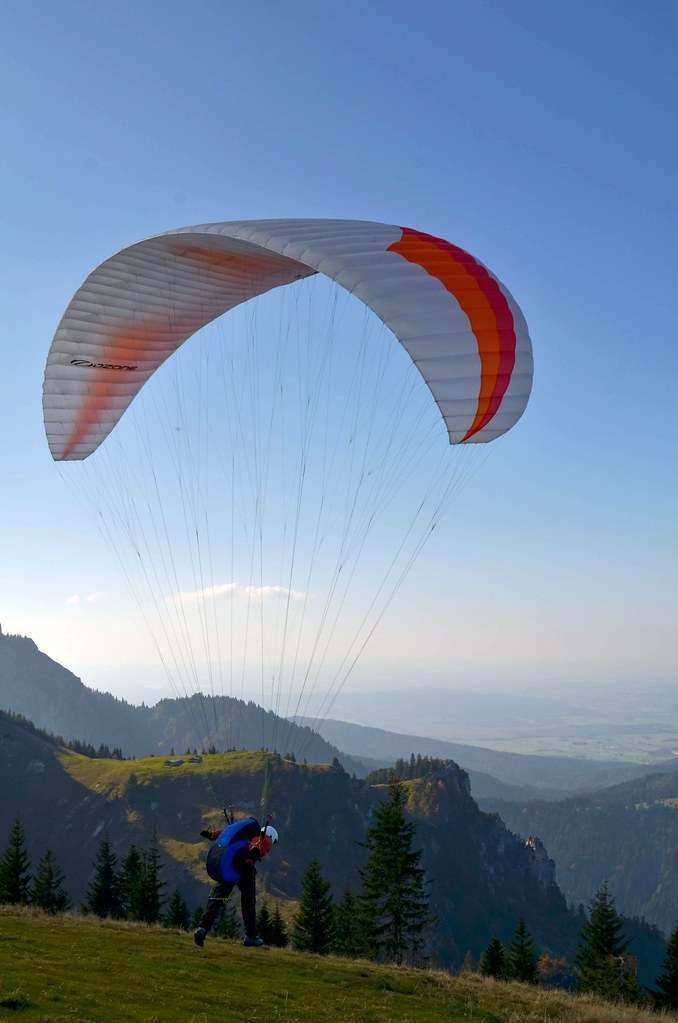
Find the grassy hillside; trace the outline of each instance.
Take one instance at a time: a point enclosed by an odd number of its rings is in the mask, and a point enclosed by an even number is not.
[[[131,775],[135,776],[137,784],[147,784],[155,780],[173,777],[184,777],[188,775],[207,778],[212,775],[221,777],[233,774],[249,774],[262,772],[268,756],[262,752],[249,750],[203,755],[201,763],[189,763],[188,758],[172,758],[185,760],[180,766],[167,767],[165,757],[159,756],[140,757],[133,760],[119,760],[103,758],[90,758],[71,751],[62,751],[58,757],[69,775],[84,786],[103,795],[122,796],[130,782]],[[313,769],[323,770],[322,766]]]
[[[195,948],[189,935],[151,927],[78,918],[50,918],[33,912],[0,908],[0,1018],[25,1023],[205,1023],[210,1019],[228,1023],[443,1023],[650,1023],[658,1018],[648,1012],[617,1007],[553,991],[485,981],[475,975],[450,976],[446,974],[391,968],[333,958],[322,958],[271,949],[251,950],[234,943],[212,939],[202,951]]]

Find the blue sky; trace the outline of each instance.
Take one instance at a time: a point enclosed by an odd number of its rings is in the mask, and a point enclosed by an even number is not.
[[[114,567],[78,514],[49,457],[42,431],[40,393],[44,358],[62,309],[89,269],[120,247],[169,227],[215,220],[281,216],[357,217],[410,225],[448,238],[472,251],[504,279],[525,311],[535,348],[535,389],[526,416],[498,448],[427,549],[376,639],[356,684],[450,681],[456,686],[546,685],[553,679],[675,678],[675,623],[678,619],[675,394],[678,360],[675,325],[678,131],[678,71],[675,60],[678,12],[672,3],[430,3],[311,4],[121,3],[110,9],[83,3],[10,3],[2,13],[0,212],[3,272],[0,278],[0,621],[11,630],[27,632],[92,683],[148,697],[155,675]],[[97,600],[66,603],[70,597],[101,593]]]

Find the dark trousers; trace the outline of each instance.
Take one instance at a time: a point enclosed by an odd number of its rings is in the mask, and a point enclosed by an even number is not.
[[[252,938],[257,936],[256,915],[256,893],[255,884],[256,872],[252,869],[247,869],[242,872],[240,880],[237,884],[240,890],[242,919],[247,937]],[[217,923],[222,914],[225,903],[235,886],[234,883],[221,882],[214,887],[210,894],[205,912],[199,925],[209,931]]]

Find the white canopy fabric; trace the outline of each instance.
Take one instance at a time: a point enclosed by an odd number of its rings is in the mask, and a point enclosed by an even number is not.
[[[132,245],[106,260],[89,275],[69,304],[58,327],[47,359],[43,395],[45,430],[54,460],[83,460],[103,442],[150,376],[182,343],[203,326],[248,299],[316,273],[325,274],[363,301],[392,331],[414,361],[440,409],[452,444],[488,442],[507,432],[523,414],[530,395],[533,367],[531,344],[524,315],[504,285],[473,256],[448,241],[408,228],[362,221],[334,220],[272,220],[226,222],[178,229]]]

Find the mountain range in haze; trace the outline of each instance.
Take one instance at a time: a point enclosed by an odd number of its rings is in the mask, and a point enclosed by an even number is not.
[[[372,769],[392,764],[400,757],[409,757],[412,752],[454,760],[468,772],[475,798],[520,801],[532,799],[555,799],[640,777],[651,769],[645,765],[587,760],[579,758],[522,755],[430,738],[391,732],[329,719],[316,724],[314,731],[305,719],[287,722],[253,704],[228,697],[210,698],[198,693],[187,699],[163,699],[153,706],[136,706],[106,693],[88,688],[72,672],[40,651],[30,638],[0,634],[0,708],[15,711],[49,732],[93,744],[121,748],[126,755],[181,752],[188,748],[268,747],[312,761],[329,763],[336,755],[348,771],[362,777]],[[672,769],[673,764],[652,767],[656,770]]]
[[[589,791],[641,777],[651,772],[671,772],[678,769],[678,758],[652,765],[615,761],[590,760],[582,758],[520,754],[446,741],[441,739],[394,732],[332,719],[312,723],[326,741],[355,756],[367,751],[373,759],[393,762],[398,758],[406,758],[413,752],[421,755],[452,759],[473,775],[476,771],[479,776],[473,790],[477,798],[494,797],[512,799],[508,786],[522,789],[524,798],[556,799],[577,792]],[[299,724],[311,724],[310,719],[296,718]],[[491,788],[487,782],[488,774],[494,779]],[[508,787],[502,793],[495,783]]]
[[[212,697],[197,693],[186,699],[165,699],[152,706],[135,706],[110,694],[88,688],[69,670],[43,653],[29,637],[0,635],[0,708],[16,712],[51,733],[99,746],[118,747],[127,755],[182,752],[189,748],[204,748],[214,745],[221,750],[232,747],[256,748],[281,746],[283,750],[316,762],[331,762],[340,752],[309,729],[284,720],[252,703],[228,697]],[[346,754],[341,760],[347,770],[364,775],[373,765],[367,765]]]
[[[529,692],[517,687],[498,691],[425,685],[418,679],[415,685],[403,689],[401,681],[390,689],[356,688],[341,694],[334,705],[333,717],[348,721],[378,723],[381,728],[397,732],[407,731],[451,742],[481,745],[504,751],[608,760],[635,760],[641,763],[652,763],[671,758],[678,749],[678,700],[675,680],[595,684],[551,682]]]

